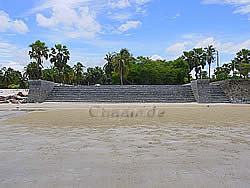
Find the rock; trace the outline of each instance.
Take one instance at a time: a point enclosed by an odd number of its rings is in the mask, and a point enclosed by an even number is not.
[[[0,104],[4,104],[9,103],[7,100],[3,101],[0,100]]]
[[[21,102],[19,100],[15,99],[10,99],[9,102],[13,104],[19,104]]]
[[[24,97],[26,97],[22,92],[18,92],[17,96]]]
[[[6,97],[0,96],[0,101],[5,101],[6,99]]]

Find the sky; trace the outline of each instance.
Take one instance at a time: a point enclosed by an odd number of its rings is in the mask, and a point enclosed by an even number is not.
[[[122,48],[127,48],[135,56],[147,56],[153,59],[162,59],[171,60],[176,58],[181,55],[184,50],[190,50],[196,47],[205,47],[208,45],[213,45],[220,51],[220,56],[221,64],[228,62],[234,57],[236,52],[243,48],[250,48],[250,0],[62,0],[0,0],[0,67],[11,67],[21,70],[30,62],[28,54],[30,44],[37,40],[45,41],[49,48],[53,47],[56,43],[61,43],[67,46],[71,53],[71,57],[70,64],[72,65],[79,61],[83,63],[86,67],[93,66],[101,66],[105,63],[104,58],[105,54],[109,52],[118,51]],[[50,62],[46,62],[45,66],[50,66]]]

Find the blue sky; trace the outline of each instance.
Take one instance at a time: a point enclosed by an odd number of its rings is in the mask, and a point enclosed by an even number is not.
[[[114,51],[119,51],[120,48],[127,48],[136,56],[140,55],[149,56],[153,58],[163,58],[169,60],[173,59],[181,55],[183,50],[187,50],[197,47],[205,47],[211,43],[220,51],[221,57],[221,63],[227,62],[234,57],[234,54],[242,48],[250,48],[250,0],[156,0],[48,0],[27,0],[23,1],[17,0],[0,0],[0,67],[9,66],[22,70],[23,66],[29,63],[28,52],[28,45],[38,39],[44,41],[50,48],[56,43],[63,43],[69,47],[71,54],[71,58],[70,65],[80,60],[87,66],[104,65],[103,59],[106,53]],[[45,65],[50,66],[49,61]]]

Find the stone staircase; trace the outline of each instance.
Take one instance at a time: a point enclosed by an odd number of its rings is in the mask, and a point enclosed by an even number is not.
[[[135,85],[117,86],[111,85],[113,86],[104,85],[99,87],[95,86],[60,86],[56,85],[47,97],[46,102],[82,102],[119,103],[183,103],[196,102],[190,85],[177,85],[173,86],[167,85]]]
[[[207,90],[209,101],[207,102],[212,103],[230,103],[229,97],[227,96],[226,95],[219,85],[212,83],[210,83],[208,88],[207,89]]]

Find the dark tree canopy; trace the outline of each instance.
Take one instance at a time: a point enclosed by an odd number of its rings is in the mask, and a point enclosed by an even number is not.
[[[45,43],[38,40],[30,45],[30,49],[29,54],[31,61],[24,69],[24,73],[13,69],[11,67],[7,68],[4,67],[0,69],[0,88],[27,88],[27,80],[30,79],[32,80],[41,79],[65,84],[78,85],[111,84],[148,85],[174,85],[190,83],[191,80],[195,79],[212,79],[212,81],[230,79],[248,79],[250,71],[250,49],[243,49],[239,51],[231,62],[225,64],[221,67],[214,67],[214,74],[211,78],[211,69],[217,57],[216,56],[218,51],[211,45],[210,45],[205,48],[196,48],[192,50],[183,52],[182,56],[172,61],[160,60],[154,60],[148,57],[138,56],[140,57],[134,57],[133,55],[128,49],[124,48],[117,52],[107,53],[104,58],[105,62],[103,67],[98,66],[86,68],[82,62],[77,62],[71,67],[69,63],[70,59],[70,53],[66,45],[56,44],[50,51]],[[50,61],[50,67],[44,68],[45,61]]]

